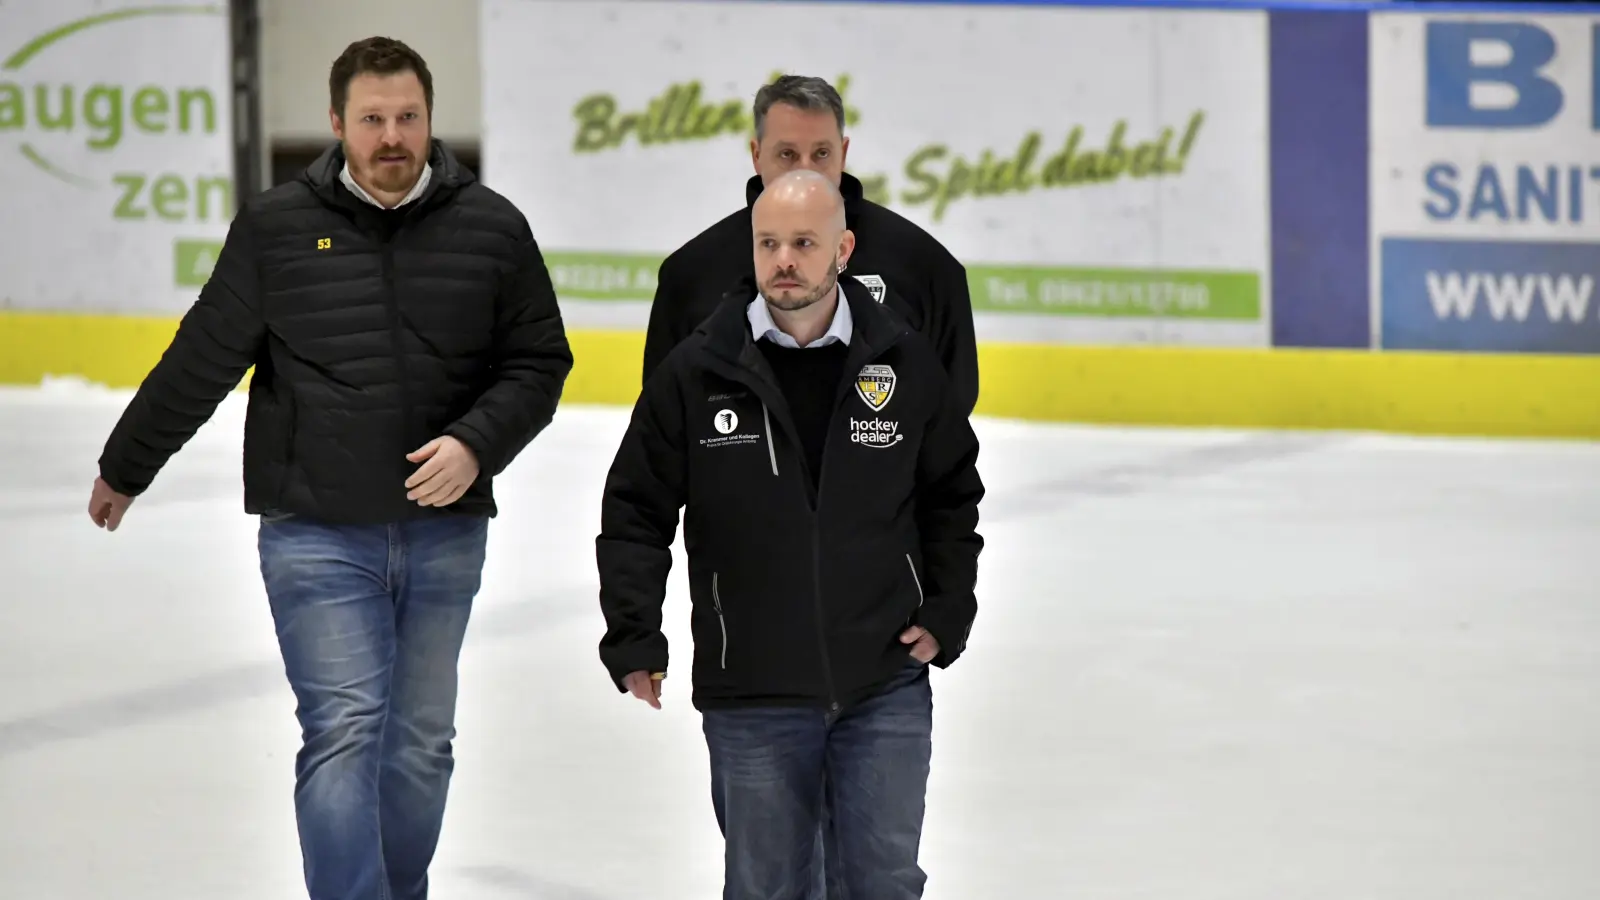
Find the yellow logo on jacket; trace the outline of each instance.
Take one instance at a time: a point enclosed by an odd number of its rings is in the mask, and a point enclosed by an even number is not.
[[[317,238],[317,250],[326,250],[331,248],[331,238]]]
[[[890,401],[897,382],[896,374],[890,365],[866,365],[856,377],[855,385],[858,395],[874,411],[881,411]]]

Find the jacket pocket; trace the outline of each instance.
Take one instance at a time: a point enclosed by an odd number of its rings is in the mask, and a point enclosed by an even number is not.
[[[712,588],[712,594],[713,604],[719,623],[721,634],[721,645],[720,668],[726,671],[727,665],[728,636],[726,623],[720,597],[720,580],[719,573],[713,571]]]
[[[925,598],[919,575],[911,555],[908,552],[905,556],[906,561],[910,570],[918,599],[918,609],[923,605]]]

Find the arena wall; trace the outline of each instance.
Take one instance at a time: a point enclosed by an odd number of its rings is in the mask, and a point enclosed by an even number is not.
[[[878,199],[932,231],[967,265],[981,348],[981,414],[1044,420],[1600,438],[1600,4],[1200,3],[527,2],[483,0],[479,13],[485,179],[525,210],[552,266],[577,359],[566,401],[628,404],[637,393],[643,330],[658,263],[667,252],[744,201],[750,96],[775,71],[807,72],[836,80],[850,108],[848,167]],[[134,386],[155,362],[205,274],[230,213],[225,19],[213,8],[68,3],[0,5],[0,163],[7,240],[0,242],[0,382],[73,375],[113,386]]]

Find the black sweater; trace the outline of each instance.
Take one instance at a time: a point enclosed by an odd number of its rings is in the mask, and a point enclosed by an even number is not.
[[[842,343],[797,349],[781,346],[764,338],[757,343],[772,369],[778,385],[789,406],[805,456],[813,487],[817,485],[821,468],[823,451],[835,398],[849,347]]]

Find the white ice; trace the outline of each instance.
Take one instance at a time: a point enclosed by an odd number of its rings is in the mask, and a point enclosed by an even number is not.
[[[981,612],[966,659],[935,676],[936,746],[923,855],[931,900],[1588,900],[1600,896],[1600,444],[1045,426],[984,420]],[[98,453],[129,394],[50,387],[0,392],[0,893],[7,900],[280,900],[303,895],[292,811],[292,767],[298,736],[254,556],[254,521],[240,509],[241,402],[231,398],[111,534],[94,529],[84,512]],[[593,551],[601,480],[625,421],[624,411],[568,407],[497,487],[505,511],[492,528],[491,558],[464,659],[457,774],[433,883],[439,900],[702,900],[719,895],[720,846],[708,800],[704,744],[682,680],[669,680],[661,713],[614,692],[600,665]],[[688,651],[680,555],[667,610],[675,649]]]

